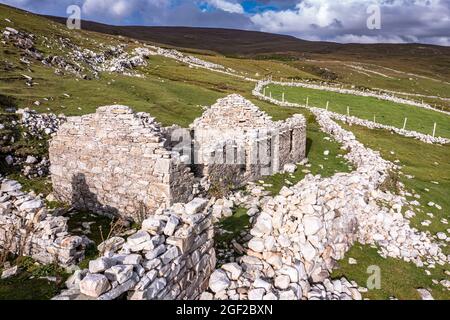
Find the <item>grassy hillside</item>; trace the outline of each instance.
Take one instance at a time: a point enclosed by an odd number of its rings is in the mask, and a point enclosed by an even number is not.
[[[285,59],[311,58],[325,60],[339,59],[363,61],[377,61],[388,64],[406,67],[410,70],[416,70],[420,67],[421,71],[449,76],[450,56],[450,48],[420,44],[406,44],[402,45],[394,44],[342,44],[327,42],[306,41],[290,36],[251,31],[209,28],[171,27],[114,26],[87,21],[82,21],[83,29],[114,35],[120,35],[145,41],[149,41],[179,47],[213,51],[229,56],[257,57],[261,58],[274,57]],[[48,17],[53,20],[65,24],[65,18]],[[416,63],[410,65],[411,60]]]
[[[53,69],[34,62],[29,68],[19,62],[20,50],[8,44],[0,49],[0,71],[0,91],[5,99],[13,99],[17,108],[32,107],[40,112],[63,113],[67,115],[79,115],[93,112],[98,106],[110,104],[125,104],[136,110],[149,112],[165,125],[174,124],[186,126],[203,112],[201,107],[212,104],[215,100],[230,93],[240,93],[249,97],[253,84],[234,77],[201,69],[191,68],[174,60],[158,56],[150,57],[147,67],[142,68],[138,71],[146,78],[136,78],[117,74],[101,73],[99,79],[83,80],[68,76],[60,76],[55,74]],[[70,53],[69,49],[60,50],[58,44],[61,38],[66,38],[75,44],[95,51],[99,43],[109,45],[128,44],[130,50],[139,45],[127,39],[82,30],[68,31],[65,27],[35,15],[0,5],[0,31],[8,26],[36,35],[36,47],[44,53],[58,54],[63,56]],[[197,54],[196,56],[234,68],[241,74],[248,76],[259,77],[278,74],[287,74],[293,77],[314,77],[292,66],[275,61],[261,61],[234,59],[217,56],[206,56]],[[27,86],[23,75],[31,76],[37,84],[32,87]],[[34,105],[35,101],[40,101],[39,107]],[[48,43],[52,44],[51,48],[46,47]],[[11,23],[4,20],[9,19]]]
[[[430,45],[416,44],[342,44],[327,42],[306,41],[290,36],[250,31],[227,29],[173,27],[112,26],[83,20],[83,29],[114,35],[121,35],[132,38],[179,47],[211,51],[229,56],[254,57],[261,59],[300,60],[306,59],[355,61],[377,63],[386,67],[400,68],[400,70],[417,73],[448,80],[450,76],[450,48]],[[65,23],[65,18],[49,17],[55,21]]]

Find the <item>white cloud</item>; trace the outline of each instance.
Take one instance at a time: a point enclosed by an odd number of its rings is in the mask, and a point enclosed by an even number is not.
[[[448,35],[450,28],[450,5],[448,0],[342,0],[338,1],[332,0],[299,0],[294,8],[279,11],[269,10],[252,16],[251,20],[259,30],[269,32],[289,34],[305,39],[314,40],[320,39],[324,40],[342,42],[362,42],[366,43],[381,42],[400,42],[435,41],[440,44],[447,43]],[[367,19],[371,16],[367,12],[367,8],[375,3],[381,6],[381,30],[368,30],[367,25]]]
[[[340,43],[361,43],[365,44],[382,43],[405,43],[407,42],[404,38],[396,36],[373,36],[363,35],[345,34],[347,35],[338,36],[334,37],[333,40]]]
[[[133,12],[133,8],[137,5],[135,0],[86,0],[82,7],[82,12],[88,16],[99,15],[104,16],[108,15],[114,18],[121,18],[125,17]]]
[[[433,37],[423,38],[422,41],[424,43],[439,45],[444,46],[450,46],[450,37],[442,36],[444,37]]]
[[[67,5],[78,4],[82,9],[82,18],[112,24],[157,25],[176,25],[237,28],[287,34],[309,40],[321,40],[343,42],[362,42],[366,43],[379,42],[413,42],[432,43],[450,46],[450,0],[285,0],[260,0],[260,3],[266,4],[270,7],[280,7],[285,9],[279,10],[267,10],[254,14],[246,12],[238,0],[57,0],[0,0],[0,2],[40,13],[65,16]],[[381,8],[381,30],[371,30],[367,29],[367,8],[373,4],[379,4]],[[204,3],[217,10],[202,10]]]
[[[220,10],[231,13],[244,14],[244,8],[238,3],[234,3],[229,1],[223,0],[209,0],[208,3],[212,6]]]

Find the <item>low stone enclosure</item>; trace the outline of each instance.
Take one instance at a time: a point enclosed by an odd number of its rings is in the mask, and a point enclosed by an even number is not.
[[[216,258],[214,247],[214,231],[212,222],[211,205],[207,199],[196,198],[186,204],[176,204],[166,209],[158,209],[155,214],[143,221],[141,229],[130,236],[126,239],[119,237],[110,238],[99,246],[102,255],[95,260],[90,261],[88,269],[76,271],[66,282],[67,289],[53,299],[61,300],[86,299],[111,300],[124,295],[130,300],[150,300],[197,299],[208,287],[210,274],[215,270]]]
[[[68,232],[68,217],[58,216],[48,212],[42,199],[25,192],[21,191],[22,186],[17,181],[5,179],[0,176],[0,251],[4,250],[19,255],[29,256],[38,261],[44,264],[48,264],[56,262],[64,266],[68,266],[77,263],[84,258],[84,249],[89,244],[90,240],[84,237],[70,235]]]
[[[297,115],[285,121],[274,122],[254,105],[239,95],[230,95],[216,103],[191,125],[191,131],[177,127],[163,128],[146,113],[134,113],[130,108],[123,106],[108,106],[98,108],[96,113],[79,117],[70,117],[61,126],[56,136],[51,140],[49,150],[51,177],[56,198],[80,209],[87,209],[98,213],[123,217],[141,221],[157,209],[168,207],[175,203],[187,203],[198,193],[199,181],[207,180],[209,185],[215,181],[223,180],[236,186],[255,179],[281,171],[286,164],[299,162],[305,157],[306,137],[306,123],[303,116]]]

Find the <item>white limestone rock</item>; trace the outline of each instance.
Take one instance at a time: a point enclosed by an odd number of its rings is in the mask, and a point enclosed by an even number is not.
[[[316,234],[320,229],[322,227],[322,223],[321,219],[315,216],[313,216],[307,215],[303,217],[303,223],[305,235],[309,236],[312,235]]]
[[[209,288],[215,293],[225,290],[229,287],[231,283],[226,274],[224,270],[218,269],[211,274],[209,281]]]
[[[291,164],[285,164],[283,168],[283,171],[287,173],[293,173],[295,172],[297,168],[295,164],[289,163]]]
[[[263,239],[259,238],[253,238],[249,241],[248,246],[251,250],[252,250],[256,252],[263,252],[265,249],[265,243]]]
[[[208,200],[206,199],[198,198],[194,198],[194,199],[185,205],[185,210],[186,214],[191,215],[198,213],[199,213],[205,208],[208,203]]]
[[[142,224],[141,229],[149,232],[152,234],[156,234],[160,232],[164,227],[164,222],[159,219],[153,218],[155,217],[150,217],[146,219],[142,222]]]
[[[275,279],[275,280],[274,284],[276,288],[283,290],[287,289],[289,287],[290,283],[290,277],[286,275],[278,275]]]
[[[120,284],[122,284],[128,280],[133,276],[133,266],[131,265],[115,265],[105,271],[104,274],[107,278],[109,280],[112,282],[116,281]]]
[[[111,259],[106,257],[100,257],[96,259],[89,261],[89,272],[92,273],[100,273],[105,271],[113,266],[115,262]]]
[[[221,266],[222,269],[230,273],[232,281],[233,280],[238,280],[241,274],[242,274],[242,269],[240,265],[236,263],[228,263]]]
[[[420,295],[422,300],[434,300],[433,296],[431,294],[427,289],[420,288],[418,289],[417,290]]]
[[[80,282],[80,292],[88,296],[96,298],[103,294],[111,288],[111,286],[108,280],[105,275],[99,274],[92,274],[88,273]]]
[[[149,233],[143,230],[140,230],[127,238],[127,244],[131,251],[134,252],[138,252],[144,250],[150,250],[154,248],[154,243],[153,245],[152,239]]]
[[[180,219],[176,216],[171,214],[168,220],[164,229],[164,234],[168,236],[172,236],[174,234],[175,230],[179,224],[180,223]]]
[[[248,291],[248,300],[255,300],[259,301],[263,300],[264,294],[265,294],[265,290],[261,288],[259,289],[252,289]]]
[[[125,239],[121,237],[111,237],[98,245],[97,250],[98,248],[99,252],[103,252],[110,251],[115,252],[120,249],[125,242]]]
[[[166,246],[165,244],[161,244],[154,249],[150,251],[145,254],[145,258],[148,260],[152,260],[162,255],[166,250]]]
[[[257,237],[260,236],[268,235],[271,233],[272,229],[272,217],[263,211],[258,217],[254,226],[251,231],[251,234]]]
[[[18,266],[16,266],[3,270],[1,277],[1,279],[6,279],[15,276],[18,272]]]

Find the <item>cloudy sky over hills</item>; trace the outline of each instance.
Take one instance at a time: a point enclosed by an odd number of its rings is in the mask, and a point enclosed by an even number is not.
[[[418,42],[450,46],[450,0],[247,0],[243,1],[229,0],[57,0],[0,0],[3,3],[39,13],[63,16],[67,16],[66,10],[69,5],[75,4],[80,6],[83,19],[118,25],[148,25],[220,27],[264,31],[291,35],[308,40],[321,40],[341,42],[360,42],[364,43],[385,42],[395,43]],[[381,30],[368,30],[366,22],[370,15],[367,10],[371,4],[378,4],[381,10]]]

